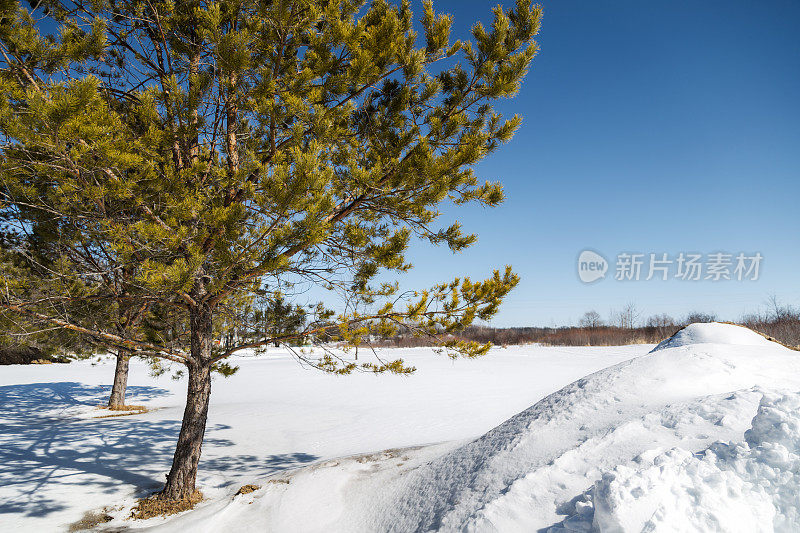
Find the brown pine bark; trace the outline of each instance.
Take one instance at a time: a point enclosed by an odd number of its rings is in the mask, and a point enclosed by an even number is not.
[[[211,311],[206,305],[190,311],[191,339],[191,359],[187,362],[188,372],[187,398],[181,427],[171,469],[168,475],[166,484],[160,495],[161,499],[176,500],[184,500],[190,498],[195,492],[196,478],[206,424],[211,390],[211,374],[212,316]]]
[[[120,349],[117,354],[116,359],[116,364],[114,378],[110,397],[108,403],[109,409],[118,409],[125,406],[125,400],[128,378],[130,357],[126,351]]]

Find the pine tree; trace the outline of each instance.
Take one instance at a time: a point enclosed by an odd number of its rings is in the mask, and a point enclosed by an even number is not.
[[[315,284],[343,297],[343,307],[317,305],[307,326],[292,335],[336,340],[355,345],[371,334],[389,334],[400,326],[433,338],[462,329],[477,319],[489,319],[518,280],[509,267],[480,282],[461,277],[412,294],[400,293],[396,283],[376,283],[376,276],[410,269],[405,253],[412,238],[460,251],[476,241],[456,223],[440,224],[442,204],[497,206],[504,198],[500,184],[478,181],[473,166],[511,138],[521,118],[503,119],[491,103],[516,94],[535,54],[541,11],[527,0],[517,0],[514,10],[495,9],[492,26],[474,25],[472,42],[450,42],[451,18],[436,14],[430,2],[425,2],[417,33],[409,2],[341,0],[221,0],[217,2],[145,0],[40,1],[34,9],[6,0],[0,3],[0,130],[2,134],[2,215],[13,233],[47,235],[50,281],[31,299],[31,277],[3,275],[3,308],[87,336],[104,345],[185,365],[188,376],[187,401],[173,462],[161,498],[182,499],[193,494],[211,390],[211,371],[249,343],[222,349],[213,343],[215,322],[234,301],[291,279]],[[402,360],[362,362],[329,351],[307,362],[327,372],[411,372]],[[141,318],[143,326],[114,331],[107,319],[85,311],[115,307]],[[451,340],[441,345],[451,356],[484,354],[490,346]],[[29,260],[23,246],[6,250]],[[149,319],[166,327],[146,327]]]
[[[280,346],[282,338],[297,341],[302,341],[298,337],[298,333],[302,332],[306,322],[306,312],[303,307],[286,301],[282,293],[278,292],[259,299],[258,306],[252,312],[251,336],[254,342],[259,343],[264,339],[272,339],[276,347]]]
[[[70,323],[89,323],[96,329],[112,331],[118,336],[129,337],[135,335],[148,307],[148,301],[136,302],[131,299],[131,283],[134,279],[134,263],[124,264],[106,247],[82,238],[73,230],[73,242],[65,247],[64,239],[69,233],[62,220],[52,213],[23,204],[19,209],[7,209],[0,212],[0,219],[3,223],[5,237],[3,243],[4,252],[12,251],[3,268],[12,286],[18,284],[25,294],[21,300],[29,302],[28,311],[37,310]],[[116,367],[108,407],[117,410],[125,405],[130,353],[124,346],[116,346]],[[104,207],[104,216],[111,218],[120,215],[121,203],[107,203]],[[101,294],[94,293],[98,287],[104,288]],[[71,276],[64,276],[68,264]],[[24,269],[25,275],[20,276],[19,268]],[[20,278],[26,281],[19,285]],[[28,331],[37,331],[35,326]]]

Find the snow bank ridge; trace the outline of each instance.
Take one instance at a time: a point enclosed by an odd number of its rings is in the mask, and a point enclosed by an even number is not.
[[[800,439],[800,393],[765,393],[743,442],[731,443],[716,442],[702,452],[695,454],[679,447],[665,451],[653,450],[640,455],[631,466],[620,465],[605,473],[583,497],[576,507],[576,514],[564,521],[569,530],[628,532],[652,531],[765,532],[796,532],[800,518]],[[563,526],[551,531],[565,531]]]
[[[710,323],[693,323],[681,329],[672,336],[658,344],[651,352],[655,352],[664,349],[706,343],[730,345],[764,346],[774,344],[763,336],[745,327],[732,324],[712,322]]]

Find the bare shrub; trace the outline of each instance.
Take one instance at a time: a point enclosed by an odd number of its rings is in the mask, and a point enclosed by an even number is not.
[[[787,306],[773,308],[766,313],[759,313],[747,315],[740,320],[740,324],[745,326],[767,336],[771,337],[788,346],[797,348],[800,347],[800,310]]]
[[[623,307],[623,308],[620,312],[616,314],[615,321],[617,326],[624,329],[635,329],[641,314],[635,303],[630,302]]]
[[[579,326],[586,328],[594,328],[599,327],[603,325],[603,321],[599,313],[594,310],[592,310],[585,313],[579,321]]]
[[[708,323],[717,321],[717,315],[713,313],[707,313],[695,311],[688,314],[686,318],[683,320],[683,324],[686,325],[694,323]]]

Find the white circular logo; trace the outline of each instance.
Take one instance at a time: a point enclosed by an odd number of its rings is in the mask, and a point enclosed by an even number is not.
[[[590,250],[583,250],[578,257],[578,275],[581,281],[585,283],[591,283],[604,278],[608,268],[608,262],[602,255]]]

